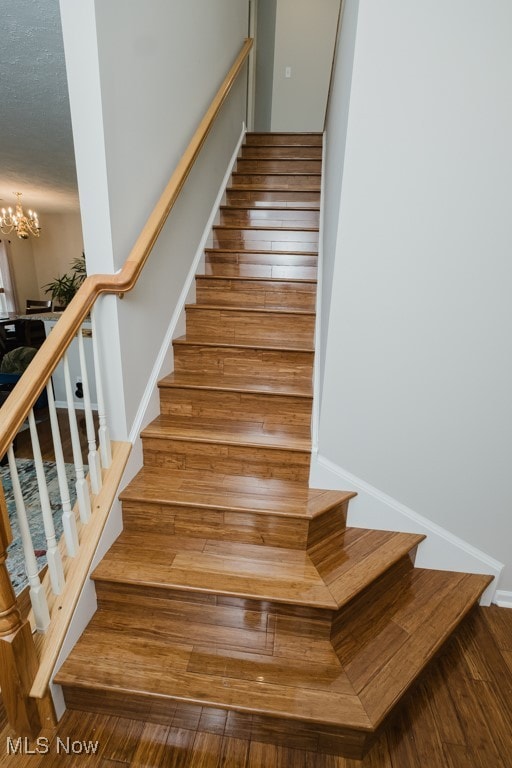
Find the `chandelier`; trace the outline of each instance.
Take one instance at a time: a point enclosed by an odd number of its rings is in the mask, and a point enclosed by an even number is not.
[[[10,206],[8,209],[2,208],[0,219],[0,231],[5,235],[9,235],[14,229],[19,239],[28,239],[30,234],[35,237],[39,237],[40,231],[40,227],[37,212],[30,210],[28,212],[28,218],[24,213],[21,203],[21,193],[16,193],[17,199],[14,212]]]

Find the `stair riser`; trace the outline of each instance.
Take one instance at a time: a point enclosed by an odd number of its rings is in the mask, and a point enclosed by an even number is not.
[[[232,189],[242,188],[246,188],[262,190],[292,190],[312,192],[320,192],[320,176],[313,174],[304,174],[300,175],[286,174],[264,175],[233,172],[231,184]]]
[[[246,511],[242,512],[228,510],[176,505],[138,504],[131,502],[123,502],[123,521],[125,530],[145,531],[149,536],[165,526],[166,532],[185,536],[260,545],[282,547],[301,550],[306,548],[310,522],[302,519]]]
[[[255,265],[260,266],[279,267],[277,268],[290,267],[304,268],[308,267],[316,270],[318,262],[318,256],[316,252],[310,253],[294,253],[271,251],[232,249],[208,249],[206,252],[206,264],[215,264],[244,265],[250,266]]]
[[[280,228],[293,227],[318,227],[319,223],[319,212],[305,209],[273,209],[275,210],[256,208],[249,209],[235,208],[230,209],[223,209],[220,213],[220,223],[221,225],[264,226]]]
[[[229,348],[203,346],[199,344],[195,345],[174,344],[174,354],[175,370],[179,372],[215,374],[230,376],[250,376],[255,379],[264,381],[270,378],[279,381],[288,381],[296,383],[311,382],[313,367],[313,353],[281,350],[274,351],[259,349],[228,347]]]
[[[242,147],[241,154],[242,158],[249,158],[253,159],[260,158],[266,159],[277,158],[294,159],[298,158],[305,159],[322,159],[322,146],[256,146],[246,145]]]
[[[113,609],[119,619],[119,630],[132,627],[137,636],[156,633],[166,641],[174,642],[184,640],[186,644],[203,645],[210,649],[212,644],[255,653],[264,653],[270,649],[274,642],[274,633],[278,622],[280,631],[294,632],[321,640],[329,640],[332,631],[333,611],[297,605],[288,605],[267,600],[246,599],[196,590],[178,590],[109,581],[93,577],[95,582],[99,606]],[[153,625],[148,626],[147,619],[148,611],[156,616]]]
[[[316,297],[316,283],[302,283],[265,281],[221,280],[214,280],[201,278],[196,280],[196,300],[198,304],[210,304],[214,306],[224,306],[274,308],[297,309],[315,311]]]
[[[257,173],[261,174],[284,173],[313,174],[321,172],[321,160],[315,159],[301,159],[297,160],[289,159],[247,159],[241,158],[237,160],[236,170],[240,173]]]
[[[251,190],[229,189],[226,192],[226,201],[228,205],[248,204],[266,207],[274,206],[277,207],[284,207],[288,206],[293,207],[304,206],[305,208],[314,207],[318,207],[320,203],[320,191],[302,191],[298,190],[294,191]]]
[[[309,527],[307,545],[308,553],[314,563],[315,561],[314,557],[312,554],[321,543],[331,538],[335,538],[337,534],[345,529],[348,509],[348,501],[345,502],[326,513],[319,515],[312,520]]]
[[[412,551],[386,570],[382,576],[369,584],[365,589],[360,591],[356,598],[336,612],[334,616],[331,637],[331,642],[342,664],[349,658],[351,643],[357,643],[357,639],[347,633],[346,627],[353,626],[350,619],[354,614],[358,616],[357,625],[362,637],[369,627],[374,627],[376,637],[379,622],[383,620],[383,616],[376,613],[373,606],[380,603],[388,608],[391,613],[395,604],[400,605],[410,589],[410,583],[416,551]],[[390,623],[389,630],[389,643],[379,651],[379,656],[384,653],[392,655],[399,646],[404,642],[405,634],[398,626]],[[389,623],[389,615],[384,614],[384,623]],[[381,601],[384,594],[386,598],[384,605]],[[381,643],[383,636],[378,636]]]
[[[314,725],[284,718],[274,718],[256,714],[249,714],[226,708],[225,718],[219,716],[220,704],[210,707],[177,699],[166,699],[130,692],[129,697],[123,692],[89,690],[65,685],[63,689],[66,704],[69,709],[140,720],[190,731],[200,728],[200,722],[216,722],[222,724],[223,736],[277,745],[290,749],[298,749],[347,757],[356,760],[361,759],[374,739],[367,734],[349,729],[338,729]]]
[[[212,244],[214,248],[228,249],[233,250],[240,249],[244,250],[316,252],[318,248],[318,232],[288,229],[276,230],[268,229],[232,228],[214,227]]]
[[[281,343],[292,343],[299,347],[313,347],[313,342],[315,318],[313,314],[301,315],[278,313],[267,313],[209,309],[202,309],[193,305],[186,308],[186,317],[187,339],[192,341],[211,342],[220,342],[238,344],[250,344],[269,343],[277,346]]]
[[[244,264],[239,265],[226,263],[217,263],[213,262],[205,265],[205,274],[214,276],[235,277],[279,278],[290,279],[316,279],[317,275],[317,271],[315,267],[287,267]]]
[[[246,277],[317,280],[317,264],[318,258],[316,254],[285,254],[274,252],[243,252],[220,250],[215,251],[207,250],[206,255],[205,273],[215,275],[229,277]]]
[[[218,419],[257,422],[267,428],[279,425],[308,426],[311,421],[312,399],[307,397],[283,396],[268,394],[233,392],[172,387],[160,387],[161,413],[167,415],[190,416]]]
[[[242,475],[298,481],[306,481],[309,476],[310,455],[308,451],[292,451],[284,449],[271,449],[266,446],[248,446],[185,440],[148,438],[143,438],[144,462],[146,466],[177,469],[201,470],[207,472],[217,472],[234,475]]]
[[[306,134],[284,133],[278,134],[254,133],[247,133],[245,139],[245,146],[261,146],[261,145],[276,146],[286,145],[291,146],[322,146],[322,134],[316,134],[314,133]]]
[[[233,510],[209,507],[187,506],[175,504],[159,504],[125,501],[123,505],[123,522],[125,531],[144,532],[148,535],[155,535],[164,527],[166,532],[194,538],[239,542],[257,545],[283,547],[300,550],[305,550],[312,535],[316,521],[251,510]],[[346,517],[346,503],[328,511],[320,517],[325,518],[327,527],[333,523],[344,528]]]

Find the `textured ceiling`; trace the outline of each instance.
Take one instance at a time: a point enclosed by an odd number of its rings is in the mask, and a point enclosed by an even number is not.
[[[0,52],[0,208],[14,203],[14,192],[22,191],[24,208],[34,208],[40,213],[47,211],[63,211],[78,207],[77,184],[59,8],[58,0],[0,0],[2,35]]]

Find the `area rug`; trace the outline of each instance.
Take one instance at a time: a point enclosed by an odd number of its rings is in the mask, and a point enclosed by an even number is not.
[[[46,541],[42,517],[41,508],[34,462],[29,459],[16,459],[18,473],[39,570],[43,568],[46,563]],[[28,584],[26,575],[23,549],[20,536],[9,468],[5,466],[0,469],[0,475],[6,499],[13,537],[13,541],[8,550],[7,567],[17,596]],[[55,528],[58,541],[62,533],[62,511],[56,466],[55,462],[43,462]],[[75,473],[73,464],[65,464],[72,507],[75,502]]]

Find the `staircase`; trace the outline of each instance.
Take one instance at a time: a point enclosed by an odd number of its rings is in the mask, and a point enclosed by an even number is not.
[[[405,693],[491,581],[485,576],[414,569],[414,553],[423,536],[345,527],[347,505],[354,494],[308,489],[314,324],[322,140],[320,135],[248,134],[206,255],[206,273],[197,277],[197,302],[187,307],[186,337],[174,340],[175,371],[160,382],[161,415],[143,431],[144,467],[122,494],[124,530],[94,573],[99,609],[56,677],[70,708],[126,716],[356,758],[362,757]]]

